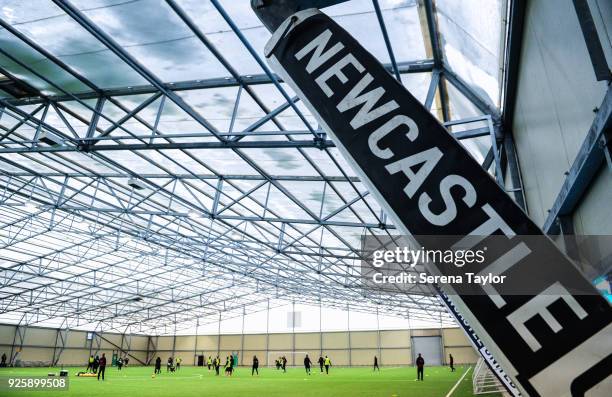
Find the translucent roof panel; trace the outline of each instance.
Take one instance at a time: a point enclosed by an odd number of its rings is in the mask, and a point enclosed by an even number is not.
[[[220,311],[222,332],[237,332],[245,312],[248,332],[264,332],[259,321],[269,306],[275,322],[269,331],[286,332],[286,316],[294,301],[309,323],[323,313],[334,318],[320,327],[326,330],[355,329],[379,315],[381,328],[451,325],[452,321],[431,288],[399,294],[365,290],[357,268],[362,258],[360,243],[363,235],[395,236],[399,233],[350,163],[298,97],[286,83],[275,84],[265,72],[263,49],[270,36],[245,1],[176,0],[176,9],[163,0],[71,0],[76,11],[46,0],[22,1],[0,0],[0,79],[0,218],[1,322],[140,332],[152,334],[217,332]],[[426,10],[420,0],[379,0],[380,20],[371,0],[351,0],[324,10],[370,51],[392,74],[396,60],[402,83],[422,104],[431,99],[430,111],[440,119],[448,108],[451,133],[478,132],[462,143],[480,163],[489,157],[491,142],[485,131],[498,110],[483,114],[474,97],[497,105],[505,2],[435,2],[445,64],[433,63]],[[447,78],[437,85],[440,67],[450,68],[467,84],[455,88]],[[303,295],[311,296],[314,307],[302,303]],[[311,324],[301,331],[316,330],[319,325]]]
[[[492,104],[498,106],[500,102],[500,89],[503,59],[503,45],[505,38],[505,27],[502,22],[505,18],[507,4],[506,0],[471,0],[465,1],[443,0],[436,0],[437,19],[440,31],[440,37],[445,59],[451,69],[464,79],[468,84],[484,98]]]

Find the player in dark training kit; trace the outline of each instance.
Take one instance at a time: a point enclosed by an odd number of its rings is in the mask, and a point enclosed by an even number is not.
[[[423,381],[424,367],[425,362],[423,356],[422,358],[421,353],[419,353],[417,359],[416,358],[417,372],[417,380],[419,380]]]
[[[312,362],[308,355],[307,353],[304,359],[304,364],[305,370],[308,375],[311,375],[311,366]]]
[[[256,372],[258,376],[259,375],[258,371],[259,361],[257,357],[255,356],[253,356],[252,369],[252,377]]]

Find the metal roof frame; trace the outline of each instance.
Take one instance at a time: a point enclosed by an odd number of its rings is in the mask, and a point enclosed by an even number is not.
[[[3,48],[0,53],[26,71],[56,88],[62,94],[0,99],[0,246],[4,263],[0,269],[0,317],[23,325],[46,324],[54,320],[69,322],[68,327],[121,331],[132,329],[155,334],[191,327],[197,317],[198,323],[215,322],[222,311],[225,319],[244,311],[255,312],[272,296],[282,295],[287,300],[309,297],[316,304],[364,312],[397,315],[399,306],[404,316],[449,326],[453,321],[431,289],[415,289],[413,294],[392,294],[363,290],[357,265],[362,255],[354,237],[368,234],[394,236],[395,229],[346,163],[339,156],[324,132],[312,125],[297,101],[273,74],[218,0],[211,3],[265,73],[241,76],[177,3],[165,0],[169,7],[229,72],[229,77],[171,82],[162,81],[69,1],[53,0],[56,5],[150,84],[102,89],[12,25],[0,19],[0,25],[21,42],[91,90],[84,92],[71,92]],[[503,149],[500,110],[489,104],[444,63],[432,0],[424,0],[434,59],[397,61],[379,2],[374,0],[375,23],[380,27],[391,62],[386,67],[400,80],[409,73],[430,73],[432,77],[425,103],[431,109],[435,99],[442,104],[441,117],[450,128],[463,127],[454,133],[460,139],[491,138],[491,159],[486,165],[502,184],[504,177],[499,158]],[[237,87],[229,131],[221,131],[178,93],[185,91]],[[287,150],[312,172],[281,174],[267,171],[251,150]],[[447,80],[480,110],[484,116],[452,121],[445,87]],[[204,131],[168,131],[159,123],[170,102]],[[241,131],[234,130],[237,110],[246,95],[263,115]],[[220,171],[205,157],[213,151],[232,157],[244,165],[243,173]],[[253,87],[273,84],[285,102],[270,107]],[[319,209],[305,203],[300,185],[310,183],[321,187]],[[302,129],[284,128],[282,116],[290,110],[304,124]],[[113,154],[126,152],[144,171],[130,167]],[[42,132],[53,135],[59,143],[50,147],[38,139]],[[131,177],[141,182],[142,189],[127,184]],[[139,97],[141,102],[128,105],[124,99]],[[142,114],[155,107],[154,118]]]

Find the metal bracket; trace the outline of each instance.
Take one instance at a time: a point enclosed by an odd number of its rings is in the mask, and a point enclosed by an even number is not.
[[[273,32],[289,17],[293,14],[299,11],[311,8],[315,8],[319,9],[348,1],[349,0],[251,0],[251,7],[255,13],[269,31]]]
[[[314,145],[320,150],[321,150],[325,149],[326,145],[325,146],[326,138],[326,134],[324,133],[318,133],[316,137],[314,138],[313,139]]]

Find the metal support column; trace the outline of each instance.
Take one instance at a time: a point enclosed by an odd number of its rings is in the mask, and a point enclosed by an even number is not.
[[[198,334],[199,322],[199,318],[197,318],[196,321],[195,339],[194,344],[194,366],[197,366],[197,359],[198,353],[197,355],[198,339]]]
[[[377,328],[376,326],[377,336],[377,343],[378,359],[379,363],[381,366],[383,365],[382,360],[381,338],[380,327],[379,312],[379,308],[377,304],[376,309],[376,320]]]
[[[270,365],[269,361],[268,363],[269,357],[269,326],[270,306],[270,300],[268,297],[267,301],[266,316],[266,365]]]
[[[351,341],[350,320],[350,307],[348,303],[347,304],[347,332],[349,356],[349,367],[353,366],[352,365],[352,350]]]
[[[323,343],[322,324],[322,307],[320,299],[319,301],[319,327],[320,347],[320,356],[324,355],[323,354]]]
[[[241,335],[240,357],[240,365],[244,365],[243,356],[244,358],[244,342],[245,334],[244,330],[246,311],[244,305],[243,307],[242,316]]]
[[[218,328],[217,351],[217,356],[220,356],[220,351],[221,333],[221,329],[222,313],[220,309],[219,313]]]
[[[295,344],[296,346],[295,339],[295,314],[296,316],[295,307],[295,301],[292,301],[292,353],[293,351],[292,358],[292,365],[295,366]]]

